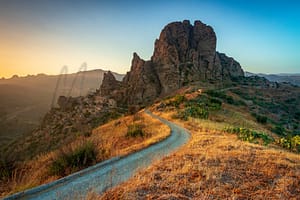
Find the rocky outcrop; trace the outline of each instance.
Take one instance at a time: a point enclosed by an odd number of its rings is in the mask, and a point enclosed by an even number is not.
[[[58,98],[58,102],[57,102],[61,110],[68,111],[72,109],[73,109],[73,107],[77,104],[77,100],[78,98],[69,97],[61,96]]]
[[[102,96],[107,96],[114,92],[114,91],[119,90],[120,90],[121,86],[121,82],[116,80],[116,79],[112,73],[111,71],[106,72],[108,73],[104,73],[104,75],[102,83],[100,87],[100,91]]]
[[[217,55],[220,61],[220,63],[222,67],[222,76],[225,77],[231,78],[234,77],[244,76],[244,73],[239,63],[232,58],[231,57],[227,57],[226,54],[217,52]]]
[[[132,61],[131,69],[124,78],[122,83],[116,83],[116,87],[111,85],[115,80],[108,81],[110,86],[105,86],[105,80],[101,88],[101,94],[108,95],[117,100],[117,103],[131,105],[142,105],[150,103],[157,97],[168,94],[190,83],[194,82],[211,80],[218,81],[230,80],[236,77],[244,76],[244,73],[239,63],[232,58],[228,57],[224,54],[216,52],[216,35],[213,28],[199,21],[195,21],[192,26],[187,19],[182,22],[174,22],[167,25],[162,31],[159,38],[155,42],[154,52],[150,61],[145,61],[139,57],[135,52]]]
[[[124,93],[125,96],[124,101],[130,105],[135,104],[142,104],[151,102],[160,92],[161,86],[156,72],[155,67],[151,61],[145,61],[140,58],[136,53],[134,53],[132,63],[131,69],[123,79],[123,84],[126,89]]]
[[[196,20],[193,27],[188,20],[181,22],[175,22],[168,25],[163,29],[158,40],[156,40],[155,45],[154,53],[151,60],[157,66],[157,70],[162,86],[162,93],[168,93],[188,84],[188,83],[201,80],[216,79],[219,75],[212,72],[215,66],[216,42],[216,36],[212,28]]]
[[[114,118],[124,111],[118,109],[116,101],[107,97],[103,97],[96,93],[95,93],[82,97],[68,97],[60,96],[58,100],[59,108],[52,108],[45,116],[43,120],[40,129],[36,132],[47,132],[56,135],[62,133],[68,133],[73,134],[89,132],[93,128],[104,123],[110,119]]]

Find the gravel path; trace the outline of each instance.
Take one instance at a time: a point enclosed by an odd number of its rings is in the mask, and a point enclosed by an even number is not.
[[[159,117],[153,114],[149,111],[144,111],[149,115],[160,120],[171,128],[171,135],[164,140],[139,151],[123,157],[116,157],[93,166],[48,184],[42,185],[20,193],[5,198],[5,200],[16,199],[37,199],[41,200],[66,199],[84,199],[88,192],[92,191],[97,193],[101,193],[110,188],[118,184],[127,180],[134,175],[137,170],[149,166],[153,161],[161,158],[169,154],[188,141],[190,136],[187,130],[173,123]]]

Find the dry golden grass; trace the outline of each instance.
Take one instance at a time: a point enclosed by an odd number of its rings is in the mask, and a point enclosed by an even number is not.
[[[126,155],[146,147],[159,141],[165,138],[170,135],[170,128],[166,125],[161,123],[159,120],[155,119],[141,111],[133,116],[124,117],[118,120],[115,120],[98,128],[93,131],[92,138],[94,142],[103,144],[103,148],[111,150],[110,156],[119,156]],[[144,125],[143,131],[146,137],[130,137],[126,136],[128,126],[135,123]]]
[[[188,143],[175,153],[155,163],[150,167],[140,172],[128,181],[108,191],[101,196],[91,195],[95,199],[130,199],[300,199],[300,156],[283,150],[274,149],[240,141],[235,135],[228,134],[211,127],[214,122],[191,120],[187,122],[176,122],[189,129],[192,135],[191,139]],[[162,116],[174,121],[171,117],[172,113],[163,113]]]
[[[101,162],[103,159],[107,159],[116,156],[120,156],[128,154],[146,147],[163,139],[170,135],[170,130],[168,126],[153,118],[142,111],[134,115],[124,117],[110,122],[93,130],[92,135],[89,137],[79,136],[74,142],[60,150],[41,155],[34,159],[25,163],[20,167],[14,171],[13,177],[6,183],[1,183],[1,192],[0,197],[3,196],[30,188],[35,186],[53,181],[62,177],[49,175],[49,167],[61,151],[69,151],[88,141],[92,141],[95,146],[99,153],[97,158],[97,162]],[[143,125],[144,137],[130,137],[126,136],[128,126],[134,123],[138,123]]]

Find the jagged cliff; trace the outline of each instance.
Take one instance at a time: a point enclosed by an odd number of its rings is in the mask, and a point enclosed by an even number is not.
[[[192,26],[188,20],[181,22],[173,22],[164,27],[159,38],[155,42],[154,52],[151,60],[147,61],[143,60],[135,53],[133,55],[131,69],[124,78],[122,82],[117,81],[110,73],[106,74],[100,90],[101,95],[113,98],[120,104],[135,105],[143,105],[151,103],[157,97],[167,94],[193,82],[210,80],[217,81],[230,80],[235,77],[245,76],[239,63],[232,58],[228,57],[224,54],[216,52],[216,35],[213,28],[196,20]]]

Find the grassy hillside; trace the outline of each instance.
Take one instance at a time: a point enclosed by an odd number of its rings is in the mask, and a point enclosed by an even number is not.
[[[292,104],[283,103],[288,99],[296,98],[295,102],[299,103],[299,88],[279,88],[272,90],[265,88],[246,85],[219,89],[209,86],[204,89],[190,88],[174,97],[165,100],[151,107],[153,111],[162,116],[183,126],[190,131],[192,137],[188,143],[175,153],[156,163],[147,169],[141,171],[134,177],[127,182],[115,188],[108,191],[101,196],[90,193],[86,199],[214,199],[298,199],[300,192],[299,188],[300,184],[300,140],[298,128],[281,122],[291,118],[291,124],[299,123],[299,119],[292,117],[296,107]],[[235,91],[243,91],[252,98],[260,100],[250,102],[245,95]],[[273,107],[267,107],[271,98],[276,106],[276,114]],[[276,132],[278,126],[282,126],[283,132]],[[286,117],[287,113],[291,113],[291,117]]]
[[[207,130],[200,122],[189,122],[191,124],[185,123],[185,127],[191,131],[192,138],[190,142],[175,153],[156,163],[147,169],[140,172],[127,182],[107,192],[102,196],[98,196],[94,194],[89,194],[88,199],[186,199],[299,199],[300,161],[299,155],[280,150],[240,141],[236,136],[220,131],[211,129]],[[211,124],[208,126],[215,126]]]
[[[253,77],[237,80],[233,83],[219,84],[204,82],[183,88],[168,97],[159,100],[148,108],[154,113],[183,126],[189,130],[192,136],[190,141],[177,152],[156,163],[148,169],[141,171],[129,181],[107,192],[102,197],[92,193],[86,198],[93,199],[187,199],[191,198],[216,199],[232,198],[244,199],[250,196],[256,199],[284,199],[299,198],[300,174],[300,137],[299,128],[300,88],[286,84],[273,84],[261,78]],[[22,163],[17,164],[12,171],[2,171],[1,187],[3,195],[9,192],[15,192],[57,179],[68,174],[108,158],[118,155],[124,155],[145,147],[169,135],[168,127],[142,113],[135,115],[117,119],[93,130],[92,134],[81,133],[70,136],[59,134],[59,141],[53,151],[41,154],[37,147],[44,146],[45,142],[55,139],[52,135],[37,135],[32,137],[39,140],[28,140],[23,146],[31,146],[35,151],[34,157]]]
[[[69,144],[62,145],[55,150],[47,153],[37,155],[32,159],[19,164],[13,171],[12,173],[6,172],[7,176],[5,178],[5,171],[1,171],[0,188],[0,196],[4,196],[10,193],[14,193],[20,191],[45,183],[47,183],[89,166],[115,156],[126,155],[148,146],[167,137],[170,133],[170,129],[165,125],[141,111],[141,112],[134,115],[119,118],[108,123],[93,130],[92,135],[79,135]],[[45,140],[48,138],[40,138]]]

